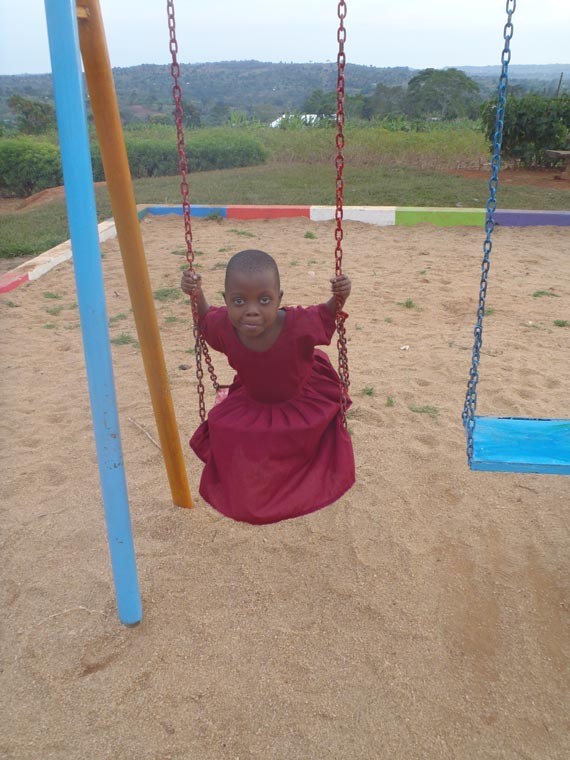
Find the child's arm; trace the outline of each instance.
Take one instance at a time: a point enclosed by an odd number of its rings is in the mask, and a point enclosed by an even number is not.
[[[181,283],[181,288],[183,292],[191,297],[194,294],[196,298],[198,313],[200,319],[204,317],[209,308],[209,305],[202,290],[201,279],[201,275],[196,272],[193,272],[188,269],[183,272]]]
[[[343,274],[334,277],[330,280],[333,294],[330,299],[326,302],[326,305],[333,314],[336,314],[337,304],[342,309],[351,292],[351,280],[347,275]]]

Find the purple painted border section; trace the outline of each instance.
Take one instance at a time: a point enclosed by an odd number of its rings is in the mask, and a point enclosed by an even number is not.
[[[570,211],[543,211],[521,210],[497,210],[494,215],[496,224],[503,226],[511,226],[515,227],[520,226],[570,226]]]

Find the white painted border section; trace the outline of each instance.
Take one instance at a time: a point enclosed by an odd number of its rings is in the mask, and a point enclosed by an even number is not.
[[[396,207],[388,206],[379,207],[369,206],[344,206],[343,221],[356,221],[379,226],[393,226],[396,222]],[[327,221],[335,219],[336,208],[332,206],[310,206],[310,217],[311,221]]]
[[[72,258],[72,251],[70,239],[37,256],[31,261],[22,263],[22,264],[10,271],[10,273],[27,273],[30,281],[36,280],[58,265]],[[109,219],[102,222],[98,225],[99,237],[101,243],[116,236],[116,227],[113,219]]]

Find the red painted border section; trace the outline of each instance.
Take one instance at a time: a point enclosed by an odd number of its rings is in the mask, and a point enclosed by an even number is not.
[[[17,273],[13,270],[0,276],[0,293],[6,293],[29,281],[29,275],[27,272],[23,273]]]
[[[244,220],[259,219],[269,219],[299,217],[303,217],[310,218],[310,206],[297,206],[277,205],[273,206],[251,205],[228,205],[226,208],[226,218],[240,219]]]

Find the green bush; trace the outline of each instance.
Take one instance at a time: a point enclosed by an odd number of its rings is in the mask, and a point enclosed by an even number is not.
[[[24,197],[44,189],[62,184],[62,170],[58,148],[50,143],[27,137],[0,139],[0,195]]]
[[[535,166],[540,167],[552,165],[553,160],[545,155],[544,151],[548,149],[557,150],[567,148],[570,141],[570,95],[565,94],[555,98],[532,94],[519,97],[509,96],[506,103],[502,148],[502,155],[508,159],[514,159],[526,166]],[[496,102],[492,100],[483,105],[482,111],[483,128],[492,150],[495,128]]]
[[[58,146],[39,138],[18,137],[0,139],[0,195],[24,197],[40,190],[62,184],[62,171]],[[255,137],[227,129],[213,132],[194,133],[186,146],[189,168],[191,172],[240,167],[261,164],[267,159],[268,151]],[[178,173],[178,152],[173,129],[150,136],[126,132],[125,140],[132,177],[137,178],[174,175]],[[98,145],[95,141],[91,146],[94,180],[99,181],[105,179]]]
[[[240,167],[261,164],[266,160],[267,153],[261,143],[253,137],[224,130],[222,134],[196,134],[187,142],[186,153],[190,172]],[[174,175],[178,173],[178,153],[175,139],[167,137],[146,137],[134,136],[126,133],[125,141],[132,178],[150,177]],[[96,144],[92,148],[94,177],[96,181],[104,179],[102,163],[98,147]]]

